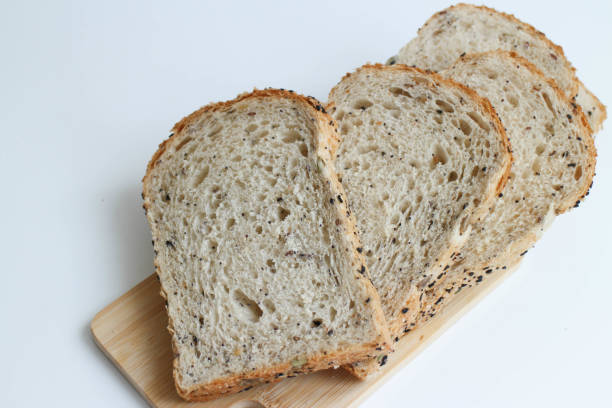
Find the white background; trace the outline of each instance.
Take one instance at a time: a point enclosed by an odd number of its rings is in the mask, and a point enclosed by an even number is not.
[[[326,101],[327,92],[344,74],[367,61],[384,61],[409,40],[432,13],[449,5],[445,2],[388,2],[373,0],[326,3],[228,3],[222,1],[172,4],[168,1],[134,3],[106,1],[84,2],[1,2],[0,11],[0,122],[3,133],[0,148],[1,199],[0,247],[2,260],[0,310],[0,407],[30,406],[143,407],[145,402],[94,345],[88,327],[95,313],[153,272],[150,236],[141,207],[140,183],[147,161],[175,122],[201,105],[230,98],[254,87],[288,87]],[[596,179],[590,196],[580,208],[560,217],[513,276],[409,365],[364,402],[363,407],[396,406],[440,407],[608,407],[612,406],[611,382],[612,352],[612,240],[610,236],[612,200],[612,122],[596,137],[599,151]],[[582,80],[605,102],[612,105],[612,38],[610,2],[571,1],[543,4],[535,1],[491,2],[493,6],[530,22],[564,48]]]

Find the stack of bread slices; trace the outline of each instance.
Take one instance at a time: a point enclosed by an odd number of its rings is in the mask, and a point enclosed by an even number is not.
[[[607,113],[601,102],[578,80],[563,51],[540,32],[511,16],[488,8],[461,4],[435,14],[387,65],[366,65],[345,76],[330,92],[327,105],[290,91],[270,89],[244,94],[231,101],[207,105],[178,122],[151,160],[143,181],[144,205],[153,235],[156,269],[167,305],[174,354],[174,377],[179,394],[187,400],[203,401],[311,371],[342,366],[362,379],[384,366],[401,337],[435,317],[460,291],[471,290],[490,275],[516,265],[556,216],[579,204],[588,192],[595,172],[594,131],[600,130]]]

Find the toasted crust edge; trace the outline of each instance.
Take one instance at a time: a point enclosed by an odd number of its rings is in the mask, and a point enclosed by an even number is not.
[[[352,257],[353,275],[365,285],[366,290],[372,301],[369,303],[373,313],[373,325],[378,333],[375,341],[364,345],[351,345],[336,353],[324,355],[319,353],[308,357],[305,364],[296,369],[287,363],[260,369],[246,374],[239,374],[219,379],[206,384],[199,384],[189,387],[181,387],[178,369],[178,349],[174,337],[174,324],[169,313],[167,326],[172,338],[172,347],[175,357],[173,361],[173,376],[178,394],[187,401],[207,401],[225,395],[246,390],[243,382],[248,382],[247,388],[266,382],[274,382],[283,378],[277,375],[282,372],[286,375],[300,374],[345,364],[368,357],[377,349],[390,350],[390,338],[378,294],[372,283],[364,258],[356,249],[361,246],[355,225],[354,216],[349,211],[348,204],[345,199],[343,203],[336,200],[335,206],[339,219],[345,220],[346,226],[345,232],[348,240],[353,246]],[[209,104],[197,110],[174,125],[170,137],[161,143],[149,162],[143,180],[143,208],[148,211],[148,183],[154,169],[168,149],[178,143],[182,131],[205,113],[229,109],[237,103],[250,98],[286,98],[297,102],[308,110],[315,123],[318,133],[315,137],[314,144],[317,148],[317,156],[324,162],[331,189],[335,195],[346,196],[335,172],[332,159],[339,144],[335,122],[325,111],[322,104],[314,98],[303,96],[294,92],[281,89],[256,90],[252,92],[240,94],[233,100]],[[160,265],[156,256],[154,263],[159,280]],[[357,270],[356,265],[365,266],[365,272],[362,276]],[[162,287],[159,294],[167,301],[167,295]]]
[[[335,107],[334,96],[338,89],[339,84],[359,72],[368,70],[395,71],[414,73],[430,77],[435,85],[442,85],[460,90],[473,100],[490,119],[489,123],[494,127],[496,132],[499,136],[504,154],[501,165],[497,173],[491,176],[493,181],[487,190],[487,194],[478,206],[474,208],[466,221],[470,225],[474,223],[488,212],[491,205],[497,196],[504,189],[509,177],[513,158],[511,152],[511,143],[500,120],[498,115],[488,99],[484,98],[470,88],[451,79],[445,78],[436,73],[415,67],[411,67],[403,64],[386,65],[380,64],[366,64],[344,75],[337,85],[333,87],[328,96],[327,110],[332,111]],[[342,367],[358,378],[363,379],[378,369],[379,365],[376,360],[365,360],[355,364]],[[451,264],[453,254],[457,252],[467,240],[469,232],[468,231],[461,242],[451,242],[447,250],[439,256],[439,262],[431,269],[435,271],[439,265]],[[402,338],[406,333],[403,328],[404,324],[401,318],[388,323],[390,333],[397,338]],[[405,304],[399,306],[400,311],[404,306],[414,311],[416,299],[409,298]]]

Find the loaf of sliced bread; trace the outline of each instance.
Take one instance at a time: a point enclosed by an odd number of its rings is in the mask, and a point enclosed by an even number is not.
[[[443,280],[439,281],[429,294],[425,309],[421,311],[417,325],[436,313],[461,290],[482,282],[489,275],[512,266],[532,246],[555,216],[577,205],[589,190],[594,174],[596,153],[590,129],[580,108],[571,102],[552,80],[543,75],[532,63],[514,53],[502,51],[462,56],[450,69],[441,71],[440,74],[465,84],[489,99],[500,117],[512,144],[514,160],[508,183],[489,214],[480,222],[476,223],[466,244],[456,258],[456,263],[449,268]]]
[[[462,54],[484,52],[499,49],[513,51],[533,63],[546,75],[554,79],[569,98],[575,98],[582,105],[591,126],[596,132],[600,129],[606,116],[605,106],[590,92],[581,83],[575,76],[575,70],[565,56],[562,48],[551,41],[541,32],[513,16],[487,7],[464,4],[457,4],[435,14],[419,29],[418,35],[401,49],[396,57],[390,58],[389,63],[400,63],[435,71],[447,68]]]
[[[150,162],[143,183],[144,204],[153,237],[156,267],[167,306],[174,354],[174,377],[179,394],[185,399],[204,401],[220,395],[248,389],[259,383],[275,381],[300,373],[337,366],[375,355],[388,348],[390,343],[379,298],[370,280],[346,197],[333,169],[332,159],[338,143],[334,122],[317,101],[284,90],[265,90],[243,95],[232,101],[209,105],[188,116],[175,125],[172,136],[162,143]]]
[[[336,168],[356,217],[366,259],[381,299],[391,335],[396,341],[411,329],[425,293],[443,276],[451,260],[468,237],[471,223],[484,214],[495,197],[500,193],[510,169],[511,156],[508,142],[500,122],[488,102],[464,86],[436,75],[405,66],[365,65],[342,79],[330,92],[328,109],[339,124],[341,143],[336,156]],[[364,377],[388,360],[382,352],[377,359],[355,364],[351,368],[356,375]]]

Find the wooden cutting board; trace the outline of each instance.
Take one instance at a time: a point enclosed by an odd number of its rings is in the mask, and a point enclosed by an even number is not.
[[[90,325],[97,344],[153,407],[162,408],[190,407],[195,408],[324,408],[355,407],[400,368],[405,365],[495,287],[516,268],[516,266],[487,277],[479,286],[463,291],[425,326],[410,333],[396,344],[396,352],[390,356],[386,366],[374,377],[361,382],[342,369],[335,370],[331,369],[284,380],[278,383],[259,386],[248,391],[205,403],[188,403],[177,396],[171,374],[172,354],[169,334],[166,329],[167,319],[158,281],[153,274],[97,314]]]

